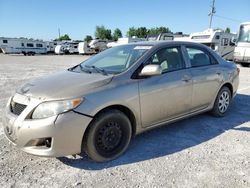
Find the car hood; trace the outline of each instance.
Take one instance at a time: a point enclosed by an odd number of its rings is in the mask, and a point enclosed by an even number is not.
[[[113,75],[104,75],[96,73],[79,73],[68,71],[64,71],[52,75],[37,79],[25,84],[17,89],[17,93],[36,98],[38,98],[41,100],[49,100],[68,99],[81,96],[88,92],[92,89],[108,84],[112,79]]]

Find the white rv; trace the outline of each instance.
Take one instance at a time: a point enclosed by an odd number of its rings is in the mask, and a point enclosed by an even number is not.
[[[147,37],[147,41],[170,41],[174,40],[174,35],[170,33],[159,33],[161,34],[149,35]]]
[[[42,41],[37,40],[33,40],[24,38],[10,38],[0,37],[0,47],[3,53],[8,54],[22,54],[27,55],[42,54],[46,54],[47,52],[46,43]]]
[[[107,45],[108,48],[111,48],[112,47],[121,45],[131,43],[143,41],[146,41],[146,38],[129,37],[124,37],[122,38],[118,38],[118,41],[114,42],[109,42]]]
[[[208,29],[202,32],[198,32],[190,34],[190,41],[204,44],[205,45],[206,45],[215,51],[226,60],[233,60],[233,54],[235,46],[236,38],[237,35],[235,34],[225,32],[221,30],[218,30]]]
[[[80,42],[78,45],[78,50],[79,54],[93,54],[97,52],[93,49],[91,48],[90,47],[87,42]]]
[[[55,51],[54,49],[55,54],[59,55],[64,54],[64,48],[63,44],[58,44],[57,46],[56,44]]]
[[[190,41],[189,35],[185,34],[184,34],[181,32],[178,32],[174,33],[163,33],[152,35],[148,35],[146,39],[148,41],[170,41],[174,40],[179,41]]]
[[[94,40],[91,40],[89,44],[90,48],[95,50],[97,53],[106,49],[107,49],[107,46],[108,40],[96,39],[92,39]]]
[[[67,42],[63,42],[56,46],[55,49],[55,54],[59,54],[57,55],[64,54],[73,54],[78,53],[78,47],[79,41],[65,41]]]
[[[47,53],[54,53],[55,49],[55,47],[61,42],[55,41],[47,41],[46,43]]]
[[[250,64],[250,22],[245,22],[240,25],[239,33],[237,43],[237,45],[234,52],[234,61],[241,64],[243,66],[248,67]]]
[[[67,54],[74,54],[78,53],[78,46],[79,42],[72,41],[72,42],[66,44],[65,49],[64,47],[64,52]]]

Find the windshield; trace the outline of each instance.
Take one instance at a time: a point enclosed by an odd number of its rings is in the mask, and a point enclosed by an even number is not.
[[[250,42],[250,25],[241,25],[240,29],[239,34],[238,42]]]
[[[125,46],[120,46],[109,49],[102,52],[88,59],[82,63],[78,66],[72,68],[71,70],[77,72],[82,71],[91,73],[92,72],[98,73],[113,74],[117,74],[123,72],[129,68],[132,65],[148,50],[153,46],[131,45],[123,45]]]

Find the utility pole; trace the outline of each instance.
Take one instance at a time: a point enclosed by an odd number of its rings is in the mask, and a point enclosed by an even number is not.
[[[210,13],[207,15],[210,16],[209,27],[210,29],[212,25],[212,23],[213,16],[216,12],[215,7],[215,0],[213,0]]]
[[[60,36],[60,28],[58,28],[58,33],[60,39],[61,34]]]

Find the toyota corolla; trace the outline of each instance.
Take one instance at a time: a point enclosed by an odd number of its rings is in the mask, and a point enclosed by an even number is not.
[[[100,53],[73,67],[61,72],[29,82],[17,89],[15,95],[10,98],[7,104],[4,127],[5,134],[12,143],[25,152],[40,156],[55,157],[78,154],[84,151],[94,160],[100,162],[111,160],[121,155],[127,148],[132,136],[152,128],[168,124],[172,122],[208,111],[215,116],[220,117],[225,115],[237,90],[239,82],[239,70],[234,63],[228,62],[204,45],[186,42],[172,42],[153,42],[133,43],[112,48]]]

